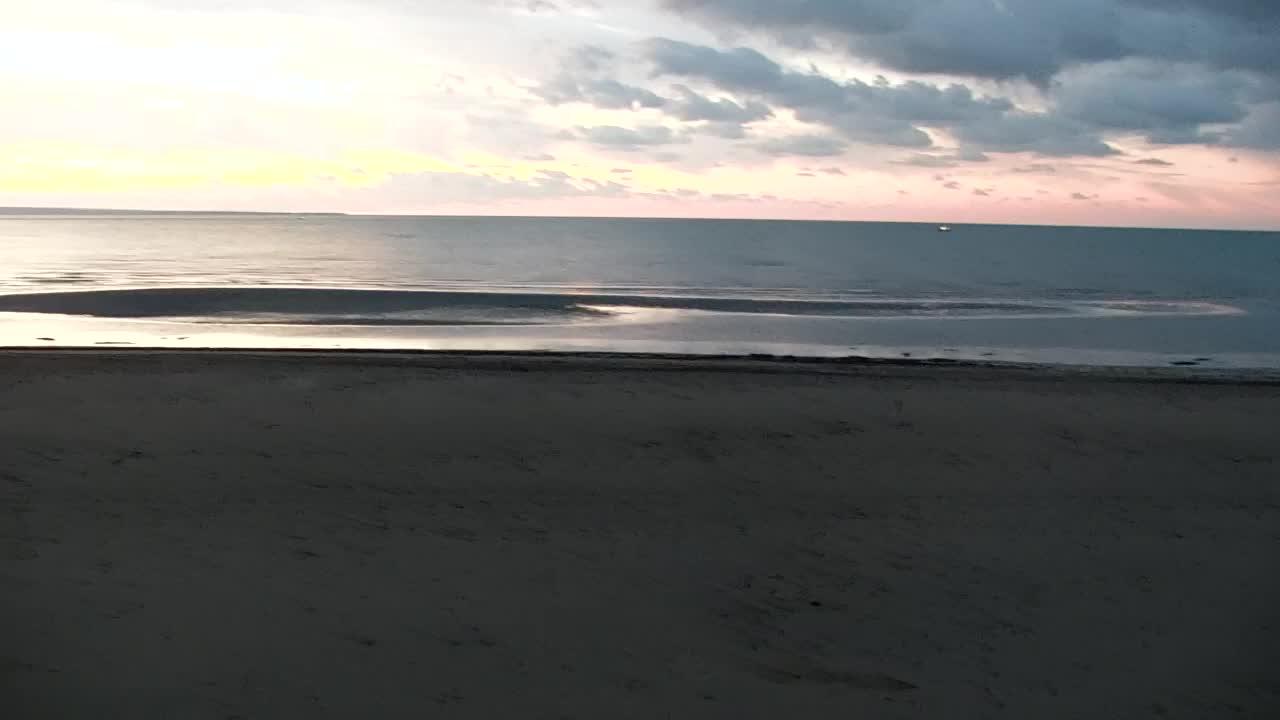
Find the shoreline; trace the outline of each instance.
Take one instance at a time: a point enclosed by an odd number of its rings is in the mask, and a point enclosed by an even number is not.
[[[112,346],[0,346],[0,359],[40,356],[53,357],[202,357],[342,362],[367,361],[372,365],[415,365],[434,369],[533,370],[642,370],[664,372],[744,372],[768,374],[804,374],[857,375],[872,371],[907,374],[952,373],[973,379],[987,373],[995,379],[1081,379],[1121,382],[1157,382],[1201,384],[1280,385],[1280,369],[1258,368],[1219,368],[1188,366],[1119,366],[964,360],[944,358],[901,358],[852,355],[837,357],[754,354],[699,354],[587,351],[430,350],[424,349],[329,348],[321,349],[281,347],[276,348],[158,347],[116,345]]]

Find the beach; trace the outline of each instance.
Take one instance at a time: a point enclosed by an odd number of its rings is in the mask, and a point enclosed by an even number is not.
[[[1280,385],[1273,377],[1169,371],[1064,370],[952,364],[861,363],[590,356],[364,353],[9,351],[0,354],[0,705],[11,718],[503,717],[1280,718]]]

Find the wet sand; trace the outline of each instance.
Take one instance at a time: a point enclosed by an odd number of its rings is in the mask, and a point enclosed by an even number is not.
[[[45,351],[0,353],[0,706],[13,718],[490,717],[1264,718],[1280,712],[1280,383],[1160,373],[608,358]]]

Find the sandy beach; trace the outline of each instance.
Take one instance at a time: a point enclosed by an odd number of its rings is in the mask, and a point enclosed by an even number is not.
[[[789,362],[590,358],[216,353],[0,352],[0,707],[7,718],[838,718],[1275,718],[1280,710],[1280,383],[1160,374]]]

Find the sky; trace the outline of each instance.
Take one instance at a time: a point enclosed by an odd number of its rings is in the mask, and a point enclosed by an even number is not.
[[[182,0],[5,0],[0,25],[0,206],[373,213],[787,218],[1280,229],[1280,3],[1266,0]]]

